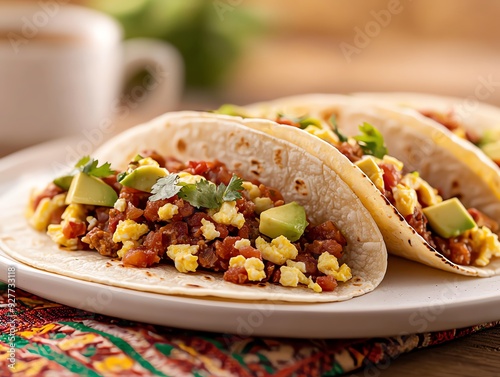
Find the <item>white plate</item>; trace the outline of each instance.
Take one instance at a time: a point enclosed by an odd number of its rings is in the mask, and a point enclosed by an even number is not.
[[[32,268],[13,260],[0,252],[0,280],[7,281],[8,266],[14,266],[16,286],[48,299],[78,308],[127,319],[181,328],[237,334],[241,336],[271,336],[321,338],[381,337],[464,327],[500,319],[500,276],[489,278],[473,278],[460,276],[436,270],[409,261],[390,257],[387,275],[381,285],[373,292],[345,302],[316,304],[294,304],[268,301],[256,302],[242,302],[228,300],[191,298],[148,293],[107,286],[65,277]],[[37,177],[55,175],[75,158],[90,152],[80,144],[66,140],[41,145],[0,160],[0,193],[27,179],[34,179],[33,185],[42,185],[46,182],[36,182]]]

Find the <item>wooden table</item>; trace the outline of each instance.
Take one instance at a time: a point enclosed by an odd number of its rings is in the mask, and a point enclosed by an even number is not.
[[[348,376],[371,377],[396,377],[405,376],[409,377],[418,376],[448,377],[463,376],[500,376],[500,327],[496,327],[442,345],[424,349],[403,355],[388,363],[369,370],[361,370]]]

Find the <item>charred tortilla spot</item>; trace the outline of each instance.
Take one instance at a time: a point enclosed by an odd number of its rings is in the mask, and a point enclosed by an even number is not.
[[[253,159],[251,161],[251,165],[256,168],[254,169],[259,173],[256,175],[260,175],[264,170],[263,165],[259,160]]]
[[[281,168],[283,167],[282,154],[283,151],[280,149],[276,149],[274,152],[274,161],[277,166]]]
[[[106,267],[112,267],[112,264],[110,262],[106,262]]]
[[[259,287],[266,287],[267,285],[268,284],[264,283],[261,282],[256,285]]]
[[[153,277],[153,274],[151,272],[147,271],[145,272],[148,277]]]
[[[194,284],[186,284],[186,286],[196,288],[201,288],[201,286]]]
[[[179,152],[183,153],[186,149],[186,143],[183,139],[179,139],[177,143],[177,148]]]
[[[308,191],[306,183],[301,179],[296,179],[295,181],[295,185],[294,187],[297,192],[301,195],[303,196],[307,196],[308,195]]]
[[[411,247],[412,245],[412,243],[410,239],[408,239],[408,243]]]
[[[250,148],[250,145],[248,141],[243,137],[241,137],[239,141],[236,142],[235,146],[237,151],[239,151],[241,149],[246,149]],[[231,136],[233,135],[229,135],[229,137]]]
[[[241,168],[242,164],[241,162],[238,162],[234,163],[234,167],[237,171],[238,170]]]
[[[211,276],[205,275],[201,277],[204,279],[210,281],[214,280]]]

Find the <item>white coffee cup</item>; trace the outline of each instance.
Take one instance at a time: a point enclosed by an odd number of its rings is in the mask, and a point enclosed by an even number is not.
[[[174,109],[180,97],[183,81],[183,70],[181,58],[172,46],[157,40],[133,40],[122,42],[122,30],[118,23],[104,14],[82,7],[64,4],[68,0],[55,0],[35,3],[0,2],[0,148],[11,150],[32,144],[68,135],[90,135],[95,145],[120,128],[144,121],[166,111]],[[121,94],[125,81],[144,68],[151,74],[131,88],[127,95]]]

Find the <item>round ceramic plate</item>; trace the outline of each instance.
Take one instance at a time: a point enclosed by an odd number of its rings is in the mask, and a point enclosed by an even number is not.
[[[500,276],[489,278],[472,278],[451,274],[397,258],[390,258],[387,274],[381,285],[372,292],[360,297],[337,303],[302,304],[265,301],[260,302],[171,296],[124,289],[70,278],[30,267],[14,260],[0,251],[0,280],[7,281],[8,277],[15,276],[16,287],[64,304],[89,311],[143,322],[189,329],[236,334],[240,336],[271,336],[313,338],[381,337],[464,327],[500,319]],[[80,141],[62,140],[37,146],[0,160],[0,194],[14,189],[28,180],[33,181],[33,186],[42,186],[52,177],[63,171],[68,170],[74,160],[90,152],[88,145]]]

